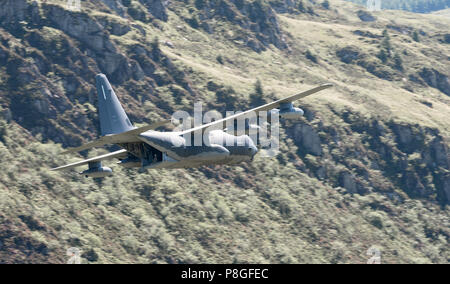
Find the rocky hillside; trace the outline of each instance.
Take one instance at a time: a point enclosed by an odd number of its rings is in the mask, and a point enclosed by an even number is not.
[[[380,248],[385,263],[449,263],[450,137],[449,20],[446,16],[413,14],[397,11],[368,12],[346,1],[220,0],[161,1],[157,0],[103,0],[81,1],[81,11],[70,10],[63,1],[0,0],[0,220],[0,263],[39,262],[67,262],[66,249],[80,247],[84,263],[178,263],[221,262],[296,263],[301,262],[366,263],[368,249],[373,246]],[[325,82],[333,83],[335,88],[299,102],[305,110],[305,118],[298,122],[283,122],[281,149],[276,158],[256,157],[254,162],[233,167],[221,166],[182,170],[138,172],[114,167],[115,175],[102,181],[84,179],[75,172],[50,172],[49,168],[81,158],[60,156],[63,147],[79,145],[98,136],[94,75],[100,72],[107,74],[133,122],[146,123],[169,117],[176,110],[192,110],[194,101],[203,101],[209,108],[221,111],[248,108],[255,97],[254,82],[262,82],[263,100],[279,98]],[[90,157],[106,150],[91,150]]]

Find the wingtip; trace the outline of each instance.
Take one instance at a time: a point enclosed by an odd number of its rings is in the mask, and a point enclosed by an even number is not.
[[[334,84],[330,83],[326,83],[321,85],[323,87],[329,88],[334,86]]]

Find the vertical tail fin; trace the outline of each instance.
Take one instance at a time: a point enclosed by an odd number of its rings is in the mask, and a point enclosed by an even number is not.
[[[98,96],[98,107],[100,122],[101,131],[101,135],[104,136],[110,134],[117,134],[131,130],[135,128],[131,123],[120,103],[107,78],[104,74],[98,74],[96,77],[96,84]]]

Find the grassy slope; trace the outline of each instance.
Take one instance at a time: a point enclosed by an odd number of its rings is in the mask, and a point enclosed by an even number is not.
[[[443,16],[448,17],[450,17],[450,8],[448,9],[446,9],[433,12],[432,14]]]
[[[160,35],[161,39],[168,39],[176,45],[176,51],[164,46],[163,50],[173,58],[201,73],[202,80],[207,77],[231,86],[244,93],[250,93],[255,78],[262,79],[268,92],[275,92],[279,98],[324,82],[333,82],[337,87],[323,95],[305,99],[305,103],[314,105],[314,109],[324,114],[329,113],[326,109],[327,105],[331,104],[340,108],[349,107],[363,113],[374,115],[382,114],[385,118],[397,118],[410,123],[418,123],[425,126],[436,127],[448,134],[450,130],[450,126],[446,120],[450,99],[440,92],[429,88],[412,93],[401,88],[402,84],[397,81],[391,82],[377,78],[359,70],[349,70],[348,66],[336,60],[335,49],[353,44],[372,54],[377,53],[377,45],[363,42],[351,32],[361,28],[376,34],[381,34],[382,28],[388,24],[420,28],[422,19],[427,21],[427,32],[434,33],[445,30],[449,22],[437,17],[403,13],[404,18],[398,18],[398,12],[386,11],[381,14],[376,24],[366,24],[361,22],[352,11],[353,6],[346,3],[336,2],[348,9],[339,9],[339,15],[329,11],[329,19],[338,16],[337,20],[326,22],[321,19],[298,16],[279,15],[281,24],[290,35],[290,45],[293,52],[288,56],[276,49],[269,50],[259,54],[235,48],[228,42],[219,42],[215,39],[208,38],[206,34],[189,28],[184,34],[170,28]],[[437,41],[417,43],[411,41],[410,35],[394,34],[394,46],[400,50],[407,49],[413,54],[414,62],[405,59],[406,66],[430,66],[435,64],[444,69],[448,62],[445,58],[450,52],[448,45],[437,45]],[[320,64],[316,65],[304,59],[303,52],[308,48],[320,57]],[[443,63],[437,60],[430,63],[428,57],[421,52],[433,51],[440,50],[435,59],[444,58]],[[214,60],[219,55],[223,55],[233,61],[233,65],[221,65]],[[419,101],[425,98],[433,101],[433,110]],[[176,23],[176,15],[172,14],[171,20]]]
[[[403,195],[398,187],[394,190],[405,199],[399,202],[377,192],[361,195],[346,194],[344,189],[332,186],[297,169],[304,161],[288,153],[298,153],[298,147],[287,133],[282,130],[282,154],[276,159],[257,158],[253,164],[231,167],[150,172],[143,174],[114,167],[116,174],[101,184],[79,177],[74,172],[54,173],[48,171],[49,167],[77,159],[59,157],[60,147],[53,144],[41,144],[15,123],[5,126],[7,133],[2,142],[2,174],[0,186],[0,218],[3,227],[13,228],[0,235],[1,244],[6,248],[0,254],[0,262],[64,262],[67,247],[76,246],[83,248],[85,261],[107,262],[366,262],[366,250],[373,245],[381,247],[383,262],[448,262],[448,210],[426,200],[415,200]],[[256,78],[263,80],[266,92],[275,92],[275,96],[281,97],[323,82],[333,82],[337,87],[302,102],[316,113],[316,121],[331,127],[342,128],[345,124],[338,113],[347,109],[363,117],[376,118],[386,122],[392,119],[401,122],[439,129],[447,138],[450,130],[450,98],[437,90],[414,85],[414,94],[402,88],[404,81],[388,81],[377,78],[357,66],[347,66],[336,58],[335,51],[350,44],[356,45],[370,54],[377,46],[366,42],[351,32],[356,29],[364,29],[379,35],[388,22],[420,28],[426,23],[428,34],[440,33],[449,23],[435,16],[393,12],[377,13],[378,21],[370,24],[361,23],[354,14],[352,4],[330,0],[333,10],[339,5],[338,11],[320,11],[321,17],[278,15],[283,29],[287,33],[291,53],[271,48],[259,54],[225,40],[219,33],[211,34],[192,29],[171,11],[163,31],[146,25],[148,43],[155,37],[173,42],[175,48],[161,47],[180,69],[189,70],[190,78],[199,91],[202,100],[212,102],[216,98],[204,87],[209,79],[232,87],[246,99]],[[415,65],[444,67],[448,65],[449,46],[441,44],[431,36],[418,43],[410,41],[410,36],[391,31],[393,45],[399,49],[407,48],[412,55],[404,59],[407,70]],[[115,40],[122,46],[141,39],[133,31]],[[315,64],[303,58],[306,48],[318,55],[319,63]],[[17,246],[17,239],[25,243],[30,240],[33,245],[28,256],[26,246]],[[346,135],[346,142],[360,141],[359,133]],[[219,64],[215,59],[220,54],[233,63]],[[372,171],[372,175],[379,175],[380,182],[385,179],[382,172]],[[432,102],[433,109],[423,105],[422,100]],[[228,24],[223,23],[223,29],[228,30]],[[32,222],[22,216],[32,216]]]
[[[445,31],[450,21],[434,16],[395,11],[386,11],[373,13],[378,16],[378,22],[369,24],[361,22],[354,13],[354,5],[337,0],[333,7],[339,5],[339,13],[322,11],[322,18],[303,16],[279,15],[281,25],[289,35],[289,40],[292,51],[289,55],[277,49],[270,49],[260,54],[243,49],[237,49],[234,44],[223,40],[220,36],[212,35],[189,27],[173,13],[170,14],[170,25],[165,26],[163,31],[147,26],[149,40],[156,35],[162,41],[169,40],[175,45],[175,49],[162,45],[162,50],[177,62],[193,69],[192,80],[198,78],[199,83],[210,79],[234,87],[238,92],[250,93],[256,77],[263,80],[267,92],[275,92],[279,98],[324,82],[331,82],[337,85],[335,90],[328,91],[329,95],[314,97],[305,99],[306,104],[314,104],[314,109],[326,112],[327,102],[341,108],[350,107],[360,112],[375,115],[381,114],[386,118],[399,118],[403,121],[438,128],[448,135],[450,128],[446,120],[450,99],[439,91],[430,88],[420,89],[413,93],[401,88],[403,84],[397,81],[391,82],[380,79],[365,72],[361,74],[363,69],[352,70],[336,59],[335,49],[354,44],[369,53],[376,54],[378,46],[361,39],[351,32],[360,29],[380,35],[383,28],[387,25],[403,26],[420,30],[422,20],[427,22],[427,33],[434,34]],[[428,40],[418,43],[412,42],[410,34],[393,33],[393,44],[397,50],[408,50],[413,54],[404,59],[406,66],[413,68],[419,66],[438,66],[445,71],[448,62],[446,58],[450,53],[448,45],[438,44],[437,40]],[[321,58],[320,64],[314,64],[304,59],[303,52],[309,48]],[[222,55],[233,62],[224,66],[215,61],[218,55]],[[133,42],[134,35],[130,32],[119,40],[127,39],[129,44]],[[420,102],[425,98],[433,102],[433,110]],[[432,63],[428,57],[428,52],[434,55]],[[323,20],[324,15],[333,21]]]
[[[116,176],[106,179],[101,185],[72,173],[56,174],[39,165],[61,163],[65,160],[57,155],[60,147],[26,141],[18,143],[6,138],[6,148],[1,149],[5,159],[0,167],[9,169],[3,175],[0,188],[3,225],[9,222],[22,224],[20,216],[30,216],[39,223],[38,227],[31,222],[20,231],[13,231],[11,238],[31,239],[37,242],[35,248],[43,244],[48,248],[48,256],[34,252],[32,259],[24,248],[23,255],[8,249],[2,252],[2,262],[64,261],[65,249],[71,246],[81,247],[84,252],[95,251],[95,262],[218,262],[222,263],[237,262],[339,262],[360,263],[366,260],[366,251],[372,244],[382,249],[384,262],[445,262],[446,240],[441,237],[431,242],[425,235],[424,228],[435,228],[448,224],[448,215],[436,206],[411,200],[398,205],[377,193],[364,196],[344,194],[343,190],[330,187],[300,172],[291,163],[281,167],[276,161],[258,158],[252,166],[246,166],[247,174],[240,168],[224,168],[221,172],[231,175],[219,183],[214,179],[207,179],[199,170],[152,171],[144,175],[116,168]],[[382,210],[373,210],[373,205],[396,213],[390,216]],[[3,245],[10,245],[11,239],[2,236]],[[238,185],[245,176],[251,176],[250,180]],[[8,131],[12,137],[16,130],[11,127]]]

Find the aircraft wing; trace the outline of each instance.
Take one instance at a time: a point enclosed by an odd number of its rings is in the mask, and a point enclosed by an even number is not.
[[[119,134],[115,134],[103,136],[96,140],[75,148],[69,148],[65,151],[60,154],[66,154],[71,153],[78,152],[92,148],[96,147],[100,147],[108,144],[140,142],[140,140],[136,137],[140,134],[149,130],[155,129],[171,122],[171,120],[162,120],[164,121],[157,122],[150,125],[145,126],[138,128],[125,132]]]
[[[118,158],[122,158],[127,156],[127,150],[123,149],[114,152],[84,160],[70,164],[55,168],[51,169],[51,171],[56,171],[71,168],[76,167],[87,164],[91,162],[96,162],[104,160]]]
[[[272,109],[278,108],[281,104],[286,103],[292,102],[297,100],[308,96],[328,88],[332,87],[333,85],[328,83],[298,94],[290,96],[286,98],[277,100],[273,102],[233,115],[220,120],[214,121],[213,122],[196,127],[184,131],[180,134],[182,135],[201,130],[205,129],[212,126],[219,126],[225,129],[227,121],[232,121],[240,117],[246,116],[249,113],[253,112],[268,111]]]

